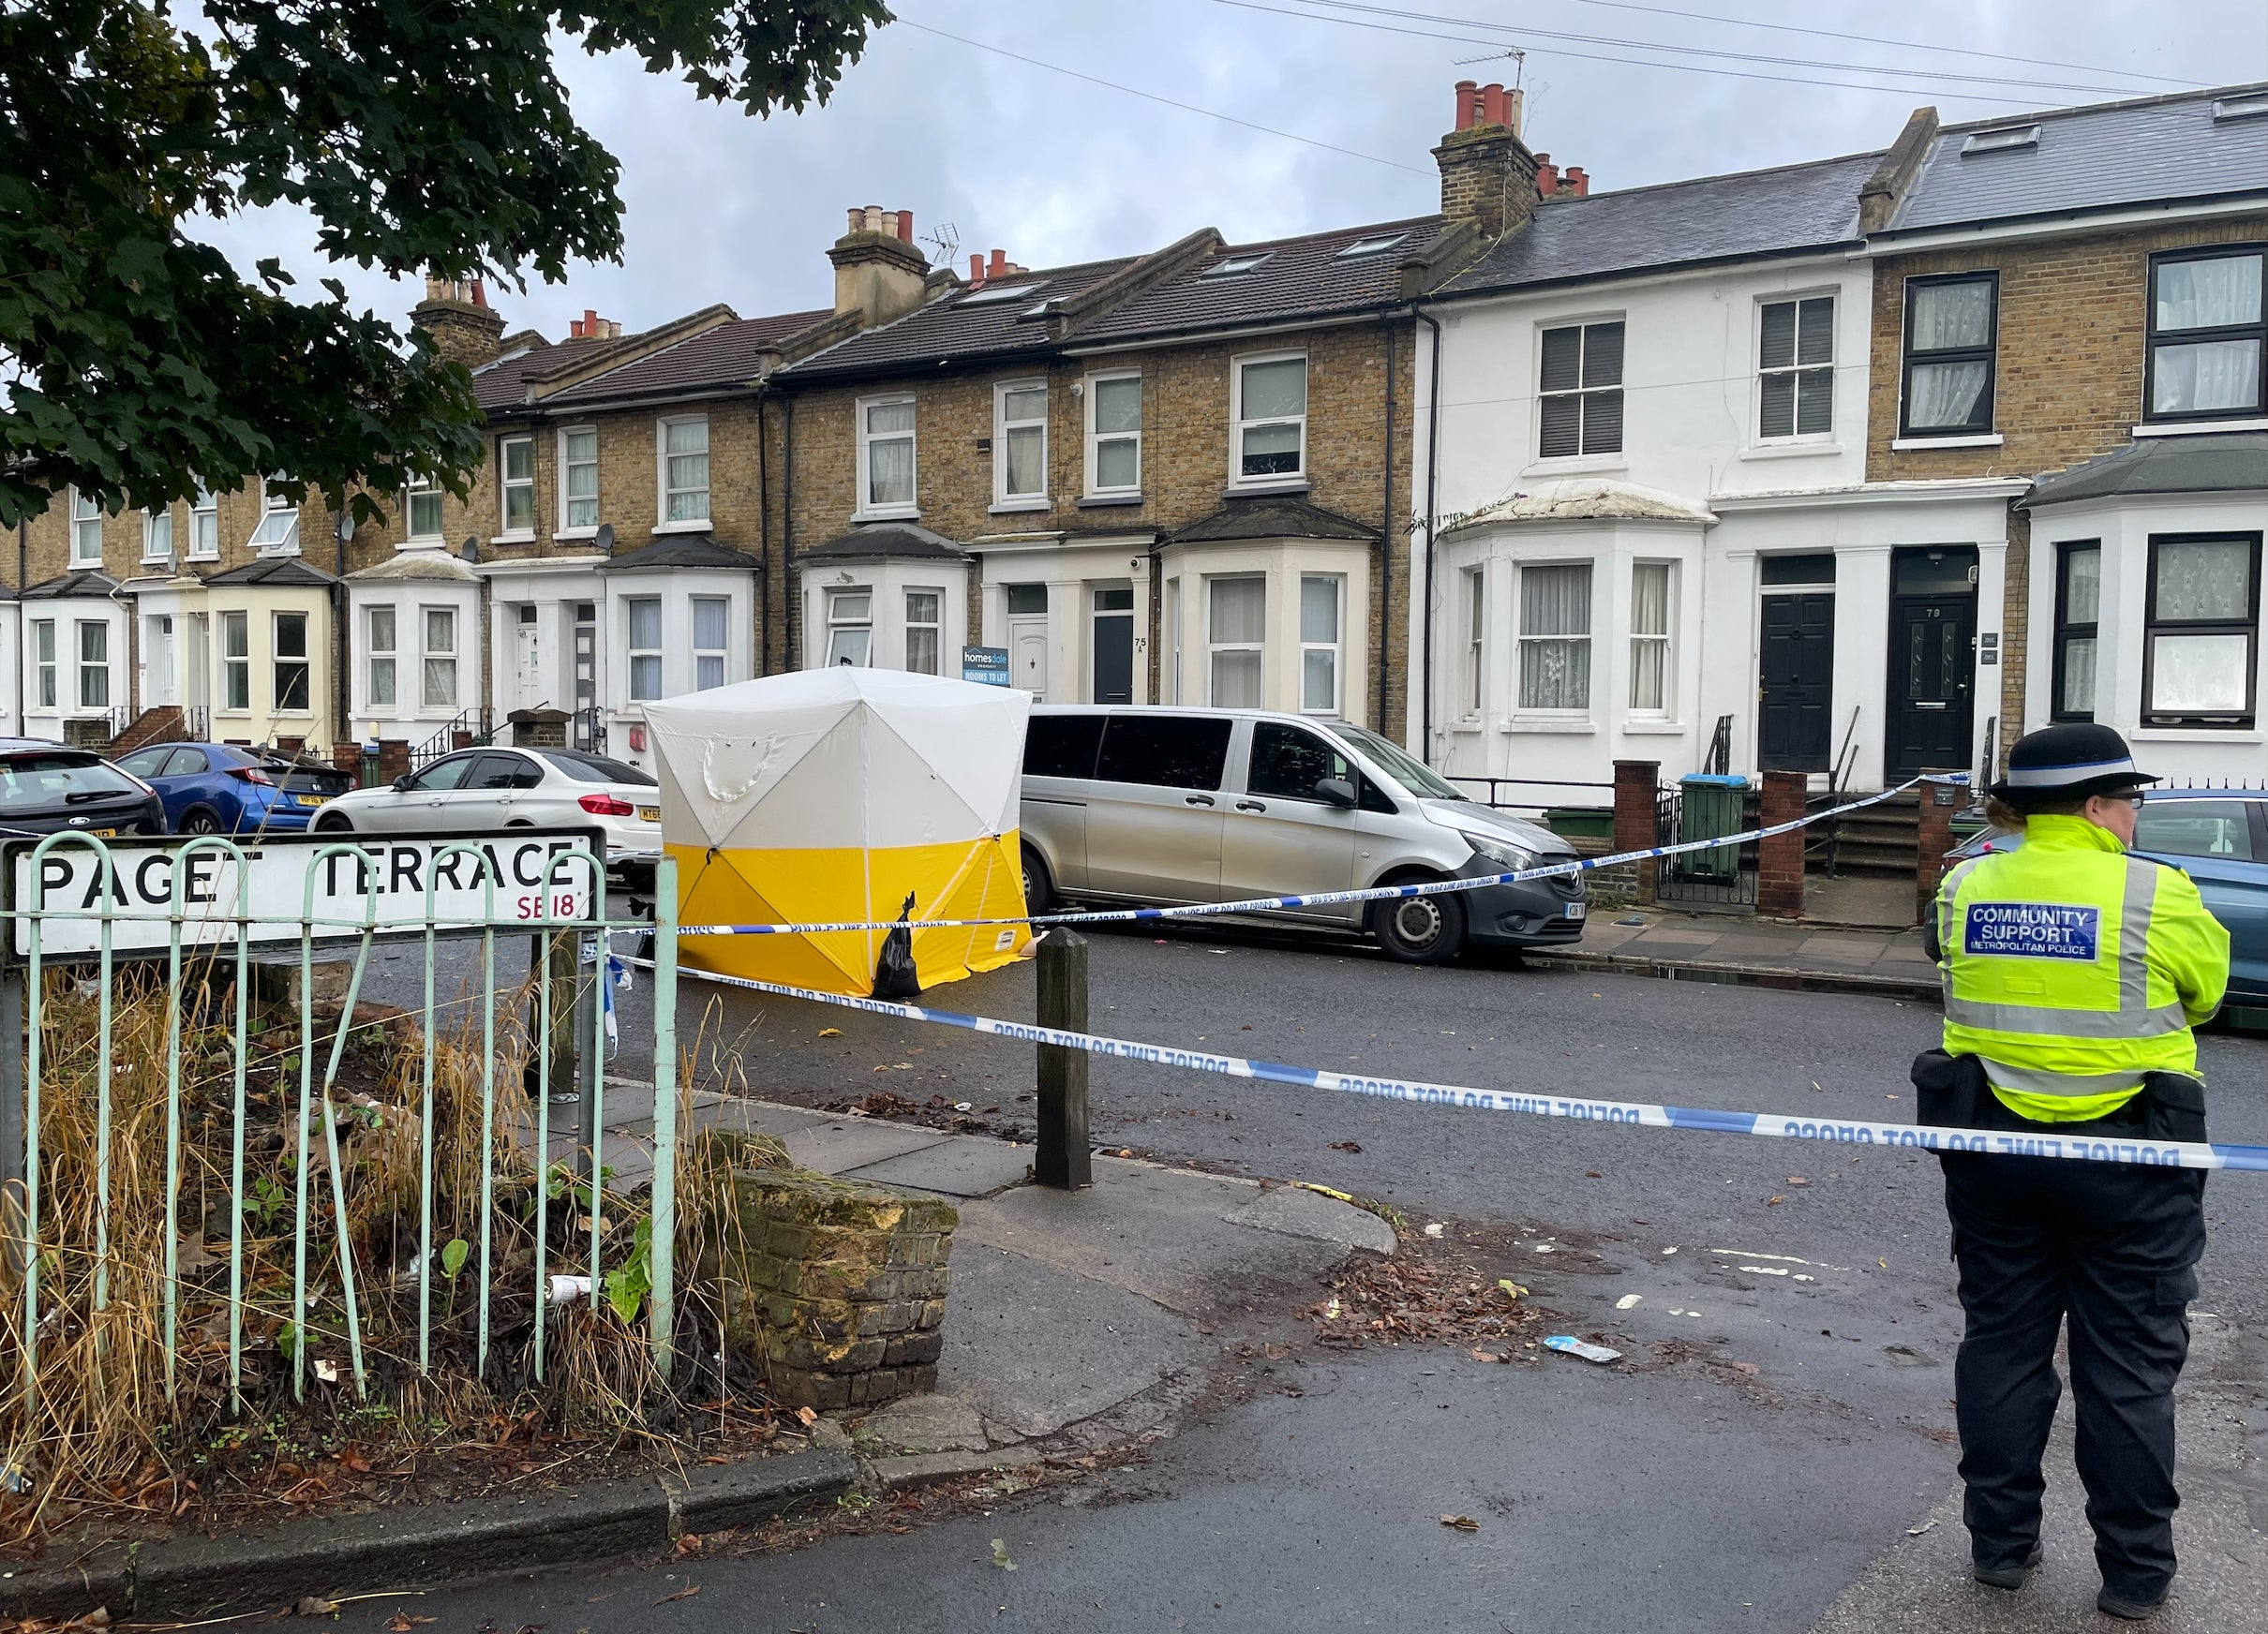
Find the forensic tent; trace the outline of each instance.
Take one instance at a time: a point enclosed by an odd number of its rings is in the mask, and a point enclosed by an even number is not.
[[[1023,907],[1019,830],[1020,780],[1031,695],[1020,691],[888,670],[843,665],[752,680],[646,705],[662,792],[664,845],[678,863],[680,925],[894,921],[910,893],[915,919],[1021,918]],[[686,938],[679,958],[701,969],[847,995],[870,994],[887,931]],[[1013,961],[1030,945],[1028,926],[917,929],[911,943],[920,983],[926,987]]]

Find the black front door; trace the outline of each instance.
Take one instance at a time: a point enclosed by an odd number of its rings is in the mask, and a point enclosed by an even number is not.
[[[1130,704],[1132,700],[1133,616],[1131,587],[1097,587],[1093,593],[1093,693],[1090,701],[1096,704]]]
[[[1760,769],[1807,772],[1828,770],[1835,594],[1825,590],[1766,594],[1763,599],[1758,751]]]
[[[1960,769],[1971,764],[1974,706],[1977,553],[1970,547],[1941,547],[1925,550],[1900,550],[1894,557],[1889,641],[1888,719],[1885,776],[1902,780],[1926,769]]]

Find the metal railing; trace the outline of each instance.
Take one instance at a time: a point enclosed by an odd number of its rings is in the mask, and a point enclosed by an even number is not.
[[[658,863],[658,922],[606,920],[602,858],[584,837],[530,831],[523,841],[270,842],[250,853],[225,837],[109,843],[77,833],[0,848],[0,1468],[97,1486],[144,1442],[121,1451],[113,1404],[183,1430],[307,1396],[311,1382],[421,1408],[420,1379],[470,1380],[502,1401],[552,1369],[547,1348],[573,1340],[585,1368],[595,1355],[634,1402],[639,1374],[666,1382],[679,1341],[675,861]],[[653,936],[652,1181],[641,1196],[603,1163],[610,928]],[[374,1040],[364,1005],[377,947],[423,948],[422,1001]],[[515,934],[550,950],[526,984],[498,985],[497,941]],[[297,975],[296,1003],[256,1006],[262,947]],[[316,1000],[318,953],[352,958],[336,1009]],[[579,1124],[565,1153],[555,1139],[553,1097],[579,1086]],[[455,948],[453,1001],[436,977],[442,948]]]
[[[1705,773],[1720,776],[1728,775],[1730,770],[1731,744],[1733,715],[1728,714],[1718,717],[1710,742],[1701,768]]]
[[[462,711],[433,735],[412,749],[410,757],[410,769],[417,770],[458,748],[484,745],[493,739],[493,723],[491,713],[486,707],[473,707]],[[470,739],[468,744],[460,745],[456,740],[461,735]]]
[[[1655,895],[1657,901],[1685,908],[1739,913],[1753,913],[1757,899],[1758,844],[1751,839],[1665,857],[1656,862]],[[1668,846],[1705,837],[1687,833],[1689,812],[1686,797],[1681,790],[1664,789],[1657,792],[1656,811],[1657,845]],[[1735,831],[1755,825],[1744,819]]]
[[[1484,786],[1487,792],[1484,802],[1495,810],[1546,810],[1566,805],[1576,805],[1579,801],[1505,799],[1500,792],[1507,788],[1537,788],[1557,790],[1606,791],[1610,798],[1604,809],[1611,809],[1612,782],[1486,777],[1441,773],[1445,779],[1454,783]]]

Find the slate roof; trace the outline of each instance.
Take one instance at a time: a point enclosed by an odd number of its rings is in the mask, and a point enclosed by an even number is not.
[[[2234,433],[2143,438],[2039,482],[2021,503],[2025,509],[2113,496],[2268,489],[2268,433]]]
[[[2256,84],[2013,116],[1947,126],[1940,133],[1886,230],[1892,234],[2008,218],[2081,213],[2165,201],[2268,192],[2268,114],[2216,122],[2213,114],[2215,101],[2268,88]],[[2037,125],[2037,144],[1967,154],[1962,150],[1972,133]]]
[[[778,378],[790,380],[899,371],[941,362],[1012,356],[1052,348],[1042,322],[1031,312],[1042,303],[1076,293],[1131,264],[1138,257],[1123,258],[1009,275],[976,290],[937,298],[890,322],[869,329],[779,371]],[[987,290],[1012,289],[1030,292],[1005,299],[981,299]]]
[[[323,587],[338,582],[335,576],[310,565],[304,558],[294,556],[278,556],[260,558],[209,576],[203,581],[208,587],[256,585],[290,587]]]
[[[1444,216],[1435,215],[1338,229],[1261,243],[1225,245],[1073,332],[1072,344],[1083,346],[1101,339],[1139,339],[1156,334],[1327,315],[1380,306],[1399,299],[1401,261],[1430,245],[1446,225]],[[1341,253],[1360,241],[1393,237],[1398,242],[1356,258]],[[1256,255],[1265,258],[1247,272],[1225,274],[1213,270]]]
[[[572,362],[576,356],[606,342],[596,338],[577,336],[554,344],[548,343],[506,354],[471,371],[475,394],[484,410],[493,413],[523,405],[530,376]]]
[[[830,308],[726,321],[543,398],[545,408],[674,394],[749,384],[759,376],[763,356],[784,338],[835,316]]]
[[[936,559],[964,561],[970,559],[967,552],[956,542],[908,521],[865,525],[829,541],[804,556],[805,561],[861,559]]]
[[[83,569],[69,571],[22,590],[20,599],[28,600],[106,597],[119,587],[119,581],[98,571]]]
[[[754,556],[719,544],[704,534],[664,536],[652,543],[615,557],[597,565],[600,572],[615,572],[671,569],[714,569],[761,572],[764,564]]]
[[[1375,542],[1380,537],[1378,530],[1295,496],[1282,495],[1231,500],[1214,512],[1169,535],[1168,543],[1177,543],[1282,538],[1335,539]]]
[[[1495,292],[1670,267],[1821,250],[1857,243],[1858,192],[1883,156],[1868,153],[1771,169],[1557,200],[1538,207],[1530,223],[1503,239],[1438,292],[1445,296]]]

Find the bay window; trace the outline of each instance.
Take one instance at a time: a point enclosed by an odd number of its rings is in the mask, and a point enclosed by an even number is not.
[[[367,702],[372,708],[395,706],[396,700],[396,609],[391,606],[372,606],[366,611],[366,669]]]
[[[664,694],[663,633],[662,603],[659,598],[626,598],[629,699],[634,702],[660,700]]]
[[[873,593],[869,588],[828,590],[826,602],[827,636],[826,662],[830,668],[839,664],[865,668],[872,662]]]
[[[1263,653],[1265,628],[1265,579],[1258,575],[1207,579],[1209,706],[1216,707],[1259,708],[1264,706]]]
[[[909,672],[933,676],[940,674],[942,641],[942,614],[943,591],[936,589],[909,588],[905,592],[905,667]]]
[[[428,709],[457,708],[457,672],[456,615],[455,609],[427,607],[422,610],[423,634],[421,692],[422,706]]]
[[[1634,715],[1661,717],[1668,713],[1670,634],[1671,563],[1638,563],[1634,565],[1630,626],[1631,680],[1629,710]]]
[[[1520,571],[1518,708],[1523,711],[1581,711],[1589,709],[1591,568],[1590,563],[1525,567]]]
[[[1461,716],[1476,720],[1482,715],[1484,700],[1485,570],[1475,567],[1461,573],[1463,618],[1465,640],[1461,661],[1460,693]]]
[[[1339,712],[1342,580],[1335,576],[1304,575],[1300,581],[1301,694],[1299,706],[1303,712],[1331,714]]]
[[[2264,321],[2263,270],[2268,255],[2258,249],[2186,251],[2157,257],[2152,263],[2148,356],[2147,419],[2173,420],[2260,415],[2263,410],[2262,353],[2268,328]]]
[[[694,597],[691,599],[695,690],[709,690],[725,685],[730,601],[726,597]]]
[[[2260,533],[2152,537],[2145,602],[2142,720],[2146,725],[2242,729],[2254,724],[2258,643]]]
[[[2093,720],[2095,708],[2101,559],[2100,542],[2086,540],[2057,543],[2053,648],[2052,676],[2053,720]]]

